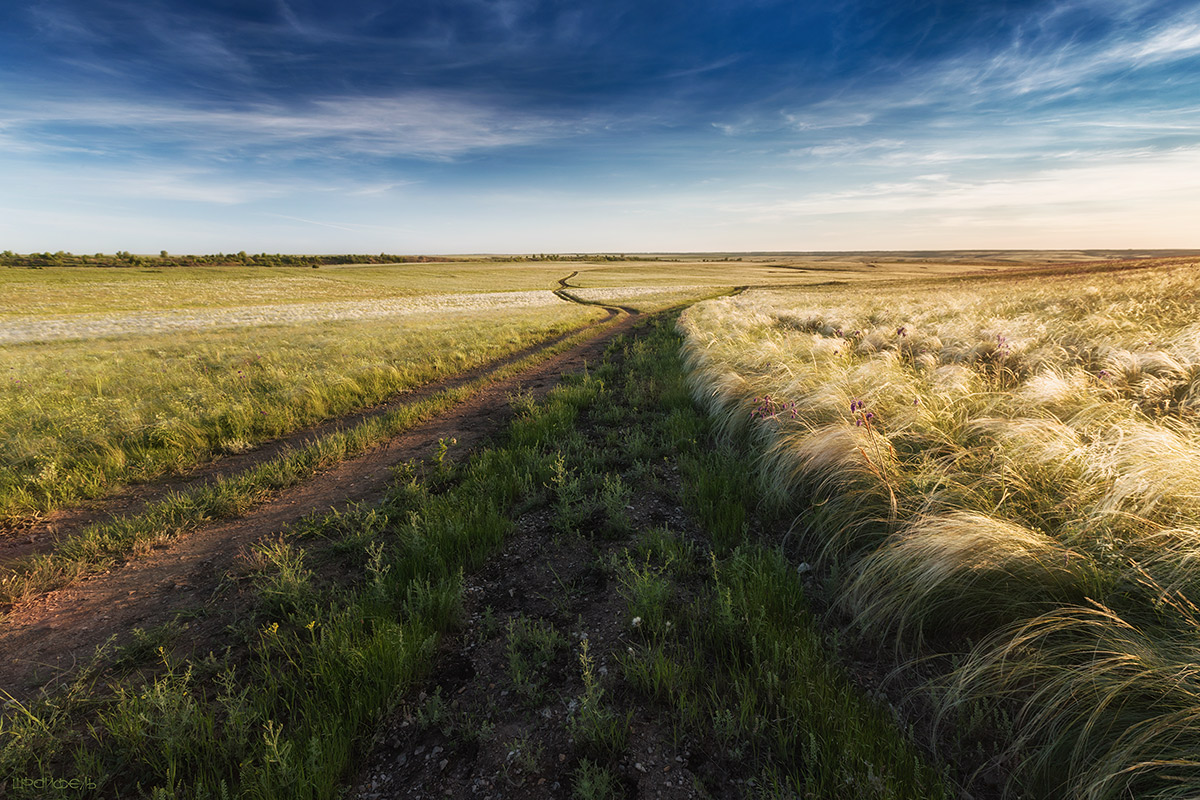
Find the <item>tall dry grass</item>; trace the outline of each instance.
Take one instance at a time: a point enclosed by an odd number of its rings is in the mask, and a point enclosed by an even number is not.
[[[961,661],[945,706],[947,712],[982,701],[1019,704],[1013,743],[1025,765],[1014,780],[1049,797],[1179,797],[1200,795],[1196,722],[1200,715],[1200,628],[1193,604],[1200,594],[1200,327],[1193,312],[1200,302],[1193,266],[1175,265],[1129,273],[964,281],[875,289],[762,290],[698,305],[680,320],[694,395],[726,432],[747,438],[760,451],[756,477],[776,502],[797,512],[807,551],[840,577],[842,601],[863,628],[913,652],[957,652]]]

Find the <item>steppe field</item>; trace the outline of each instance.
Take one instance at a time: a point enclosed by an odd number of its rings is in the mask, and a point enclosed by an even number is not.
[[[648,254],[345,260],[310,257],[167,258],[4,254],[0,268],[0,796],[18,798],[943,798],[1188,798],[1200,795],[1200,253],[996,252]]]

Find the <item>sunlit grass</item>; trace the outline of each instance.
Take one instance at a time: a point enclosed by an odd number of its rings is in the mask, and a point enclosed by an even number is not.
[[[316,269],[298,266],[157,266],[151,260],[138,267],[52,266],[35,269],[0,267],[0,317],[213,308],[307,302],[368,301],[436,294],[545,290],[556,288],[560,279],[574,272],[571,285],[590,288],[679,291],[681,287],[816,283],[831,280],[857,280],[975,268],[973,260],[916,266],[892,263],[868,268],[865,258],[834,260],[817,256],[757,256],[725,261],[682,255],[662,259],[652,257],[643,261],[559,260],[539,261],[457,257],[445,262],[323,265]]]
[[[840,580],[840,600],[864,629],[889,636],[902,648],[950,648],[970,656],[958,676],[953,707],[991,698],[1023,703],[1017,747],[1031,753],[1019,778],[1055,797],[1193,796],[1200,788],[1200,768],[1185,730],[1200,713],[1200,695],[1191,686],[1200,645],[1192,602],[1197,598],[1200,503],[1200,328],[1195,319],[1200,287],[1190,267],[1166,267],[1135,272],[929,283],[912,287],[764,290],[698,305],[681,319],[695,395],[727,433],[747,437],[761,452],[756,476],[775,502],[796,512],[806,551]]]
[[[364,301],[432,294],[543,290],[551,289],[570,269],[560,264],[512,264],[453,263],[445,264],[353,265],[318,268],[216,267],[113,268],[67,267],[37,269],[4,269],[0,274],[5,290],[0,296],[0,315],[49,315],[208,308],[332,301]]]
[[[550,307],[365,321],[248,328],[160,336],[0,347],[0,516],[14,518],[41,512],[77,499],[102,495],[118,485],[187,467],[215,455],[238,452],[294,430],[369,405],[430,380],[469,369],[603,316],[601,310],[561,302]]]

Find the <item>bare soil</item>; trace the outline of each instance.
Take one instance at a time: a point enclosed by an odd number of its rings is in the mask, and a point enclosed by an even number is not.
[[[119,644],[134,627],[149,629],[221,602],[223,619],[239,600],[223,590],[244,548],[311,514],[382,500],[393,466],[425,457],[444,439],[456,439],[456,450],[470,448],[501,430],[512,416],[508,398],[520,391],[542,397],[558,382],[560,375],[599,362],[610,339],[631,327],[634,317],[627,315],[580,345],[489,387],[451,410],[276,496],[237,519],[214,524],[160,544],[142,557],[14,606],[0,624],[0,687],[20,701],[61,678],[74,664],[90,659],[96,648],[114,636]],[[26,535],[35,547],[48,538],[50,544],[92,522],[135,511],[151,500],[172,491],[242,469],[272,457],[289,444],[293,446],[332,430],[467,380],[497,367],[493,365],[408,393],[385,405],[305,431],[238,458],[223,459],[183,478],[131,489],[120,497],[62,514],[42,529]],[[200,650],[223,648],[224,624],[201,625],[189,627],[190,644]],[[2,552],[11,558],[18,545]],[[512,361],[528,353],[518,353],[505,360]]]
[[[619,655],[642,641],[630,618],[618,584],[605,565],[610,556],[629,548],[634,535],[611,539],[557,533],[552,510],[543,508],[525,514],[518,522],[518,532],[482,570],[466,577],[464,629],[443,639],[430,680],[408,696],[378,727],[370,751],[344,796],[353,800],[415,800],[423,798],[571,798],[587,751],[573,736],[571,719],[585,691],[579,654],[585,638],[608,706],[629,714],[629,740],[617,760],[594,754],[589,759],[612,771],[614,797],[675,799],[745,797],[755,778],[748,760],[735,759],[710,736],[697,736],[675,728],[667,712],[649,703],[620,678]],[[509,657],[509,625],[523,618],[554,629],[567,640],[548,665],[537,673],[533,690],[514,683]],[[706,542],[699,527],[670,494],[641,492],[629,507],[634,530],[663,525],[698,544]],[[678,483],[668,471],[659,480]]]

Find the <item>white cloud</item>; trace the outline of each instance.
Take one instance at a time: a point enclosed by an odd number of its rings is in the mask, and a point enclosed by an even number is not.
[[[1099,43],[1080,42],[1072,37],[1049,45],[1036,35],[1014,41],[1010,47],[981,62],[977,54],[969,54],[947,64],[931,81],[943,92],[953,91],[987,99],[997,96],[1051,93],[1059,96],[1078,91],[1090,81],[1200,55],[1200,14],[1193,8],[1147,31],[1132,24],[1128,33],[1120,33]]]

